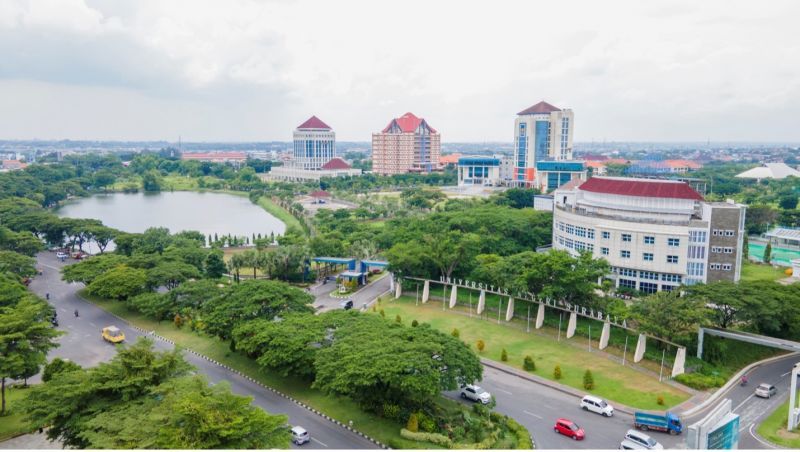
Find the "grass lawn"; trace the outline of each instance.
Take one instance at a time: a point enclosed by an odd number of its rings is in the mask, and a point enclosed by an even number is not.
[[[22,413],[15,409],[15,403],[25,396],[27,389],[6,386],[6,415],[0,417],[0,441],[2,441],[21,434],[29,432],[28,424],[22,420]]]
[[[758,426],[757,431],[762,437],[775,444],[791,449],[800,449],[800,434],[797,430],[790,432],[786,430],[789,404],[789,399],[778,408],[765,420]]]
[[[425,322],[446,333],[451,333],[454,328],[458,328],[462,340],[473,347],[479,338],[487,345],[481,356],[499,362],[503,348],[508,352],[508,365],[522,369],[523,359],[527,354],[533,357],[537,368],[534,374],[552,380],[554,367],[559,364],[563,373],[560,383],[583,390],[582,380],[585,370],[591,370],[595,381],[594,394],[631,407],[652,410],[662,410],[687,400],[690,395],[669,385],[658,382],[656,378],[620,364],[592,352],[558,342],[549,338],[493,322],[442,311],[439,304],[433,303],[416,306],[414,297],[405,296],[398,300],[382,301],[378,309],[384,309],[387,318],[393,319],[399,314],[404,322],[418,321]],[[657,405],[657,396],[663,396],[665,405]],[[629,360],[632,353],[629,349]]]
[[[287,228],[294,228],[304,233],[305,233],[305,230],[301,224],[300,221],[279,205],[275,203],[267,197],[263,196],[258,199],[257,204],[269,213],[276,217],[280,220],[285,223]]]
[[[365,412],[349,399],[325,394],[309,387],[309,383],[293,377],[284,377],[261,368],[252,360],[243,355],[229,350],[229,345],[214,338],[185,329],[177,329],[172,322],[156,322],[135,311],[130,310],[121,302],[101,300],[84,292],[79,295],[104,309],[122,317],[130,323],[146,330],[154,330],[158,334],[175,342],[178,346],[190,349],[223,363],[257,380],[263,384],[282,391],[344,423],[352,420],[354,428],[394,448],[412,449],[419,448],[437,448],[434,444],[406,440],[400,436],[401,425]]]
[[[741,281],[751,281],[766,280],[773,281],[785,278],[788,276],[783,272],[787,269],[784,267],[775,268],[770,265],[755,263],[746,260],[742,260]]]

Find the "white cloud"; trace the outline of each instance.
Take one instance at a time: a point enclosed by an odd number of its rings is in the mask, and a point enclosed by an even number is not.
[[[758,3],[739,1],[579,1],[569,2],[409,0],[400,3],[369,0],[235,1],[12,0],[0,3],[0,62],[0,95],[23,105],[32,92],[17,88],[43,82],[48,91],[69,97],[83,89],[95,111],[109,108],[102,102],[118,102],[139,113],[136,121],[113,128],[114,136],[73,114],[67,127],[54,127],[53,116],[64,107],[44,101],[25,122],[6,105],[0,106],[0,137],[48,137],[173,138],[175,132],[205,139],[289,139],[292,128],[314,113],[333,125],[341,139],[366,141],[391,118],[410,110],[426,118],[443,133],[445,141],[510,141],[514,113],[542,99],[575,110],[577,140],[686,140],[711,138],[735,140],[799,140],[797,127],[775,128],[788,115],[796,114],[800,99],[800,43],[794,31],[800,4],[789,1]]]

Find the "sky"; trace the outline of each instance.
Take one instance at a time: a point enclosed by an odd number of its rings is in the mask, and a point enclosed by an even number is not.
[[[191,141],[290,141],[293,129],[314,114],[334,128],[340,141],[368,141],[393,118],[411,111],[440,131],[444,142],[512,142],[515,113],[542,100],[575,111],[574,141],[800,141],[800,37],[797,26],[800,1],[661,1],[363,0],[223,0],[1,0],[0,5],[0,139],[178,140]]]

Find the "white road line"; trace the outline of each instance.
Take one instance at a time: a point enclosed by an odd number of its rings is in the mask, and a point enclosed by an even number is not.
[[[785,376],[790,374],[793,371],[789,371],[785,373],[780,376],[781,378]]]
[[[313,437],[311,437],[311,440],[327,448],[329,446]]]
[[[774,446],[761,440],[760,438],[753,433],[753,429],[755,425],[756,424],[751,424],[749,429],[748,431],[753,438],[760,443],[770,449],[774,449]]]
[[[96,325],[94,323],[90,322],[90,324],[91,326],[96,328]]]
[[[496,388],[495,388],[496,390],[504,393],[510,395],[512,395],[512,393],[508,391],[502,389]]]
[[[732,411],[735,412],[750,399],[754,397],[755,394],[753,393],[745,399],[745,400],[735,407]]]
[[[44,267],[49,268],[55,270],[59,270],[59,268],[57,267],[51,266],[47,264],[40,264]]]
[[[536,414],[530,412],[526,410],[523,410],[524,413],[537,418],[541,420],[543,417]]]

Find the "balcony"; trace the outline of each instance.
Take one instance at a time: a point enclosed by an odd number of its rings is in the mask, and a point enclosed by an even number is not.
[[[555,209],[565,212],[587,217],[638,223],[675,226],[690,226],[690,220],[669,220],[629,217],[621,215],[606,215],[593,212],[589,212],[582,208],[576,208],[569,206],[555,204]]]

